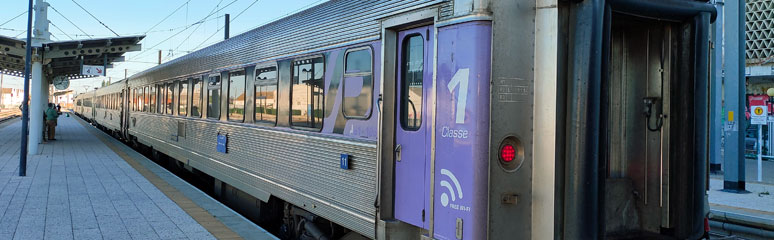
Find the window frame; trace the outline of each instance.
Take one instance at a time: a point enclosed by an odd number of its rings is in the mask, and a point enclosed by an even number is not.
[[[219,71],[218,73],[214,73],[206,75],[207,89],[206,87],[207,92],[206,96],[206,118],[214,120],[220,120],[222,113],[221,109],[220,109],[223,97],[222,90],[223,82],[222,75]],[[219,79],[218,84],[212,87],[212,91],[213,90],[217,89],[219,93],[219,100],[217,103],[213,102],[213,106],[218,103],[218,112],[217,116],[210,117],[210,108],[209,101],[212,96],[211,96],[210,92],[211,88],[209,84],[211,77],[218,77]]]
[[[407,125],[408,117],[408,103],[407,101],[409,96],[406,92],[410,89],[406,77],[407,70],[404,66],[400,71],[401,83],[402,83],[400,87],[402,96],[400,96],[401,111],[398,115],[398,121],[400,122],[401,128],[405,131],[418,131],[422,128],[425,115],[419,119],[419,125],[415,127],[410,127]],[[425,72],[424,64],[426,63],[425,54],[427,49],[424,43],[427,37],[419,33],[414,33],[404,36],[403,39],[401,49],[401,60],[406,61],[407,51],[407,47],[409,43],[408,39],[415,37],[420,37],[422,44],[422,63],[423,67],[422,78],[422,99],[423,103],[420,103],[423,108],[419,110],[421,115],[425,107],[423,104],[425,100],[424,72]],[[406,117],[405,122],[403,115],[405,111]],[[399,65],[403,65],[403,62],[398,62]],[[406,104],[404,107],[404,100]]]
[[[171,82],[166,82],[164,83],[165,87],[165,97],[164,101],[165,107],[165,115],[175,116],[176,115],[175,110],[175,90],[174,86],[176,85],[177,81],[169,81]],[[169,104],[170,100],[171,102],[171,107]],[[170,92],[172,93],[170,97]]]
[[[150,87],[150,101],[149,103],[150,113],[157,113],[158,108],[157,105],[157,100],[158,100],[157,96],[158,86],[155,84],[151,84]]]
[[[344,54],[344,58],[343,63],[344,67],[342,81],[341,108],[342,114],[346,119],[365,120],[370,119],[373,113],[374,95],[375,84],[374,69],[374,53],[372,45],[365,45],[363,46],[355,47],[347,49]],[[346,79],[348,76],[353,77],[366,76],[371,75],[371,83],[369,101],[369,107],[367,113],[363,116],[348,116],[345,110],[346,88]],[[360,73],[347,73],[347,58],[350,53],[360,51],[362,50],[367,50],[370,56],[370,71],[368,74],[359,72]]]
[[[290,76],[289,99],[290,100],[289,105],[288,114],[289,112],[289,124],[291,128],[315,132],[321,132],[324,127],[325,114],[325,78],[327,63],[325,55],[321,54],[312,55],[304,56],[292,59],[290,67],[291,72]],[[315,59],[318,58],[322,58],[323,70],[322,77],[323,85],[321,86],[322,92],[321,96],[322,98],[321,103],[322,101],[321,110],[323,114],[320,118],[320,128],[313,127],[299,126],[293,124],[293,94],[294,82],[296,62],[306,60]],[[309,102],[312,102],[311,98]],[[315,114],[313,112],[309,114]]]
[[[177,86],[176,90],[175,88],[175,93],[177,96],[176,100],[177,105],[176,110],[177,108],[177,115],[185,117],[188,116],[189,101],[190,97],[188,92],[190,83],[190,78],[185,78],[177,81],[176,80]],[[183,99],[182,95],[183,93],[182,85],[185,84],[185,97],[186,95],[185,103],[185,107],[183,108],[184,112],[182,113],[180,112],[181,108],[181,102]]]
[[[279,68],[277,62],[273,62],[254,66],[256,67],[253,70],[253,119],[254,123],[258,124],[276,126],[278,122],[279,116],[279,99],[278,97],[280,88],[279,87]],[[275,99],[274,104],[277,112],[275,114],[274,120],[272,121],[258,120],[257,115],[255,108],[257,108],[258,99],[257,92],[259,86],[275,86]],[[259,74],[259,70],[267,69],[270,68],[274,68],[275,74],[273,85],[268,80],[264,80],[260,81],[256,80]]]
[[[146,85],[144,88],[144,93],[143,108],[143,112],[149,113],[150,111],[149,98],[150,100],[150,93],[149,88],[150,90],[150,85]]]
[[[197,77],[191,77],[189,80],[191,86],[190,103],[189,112],[188,116],[190,117],[197,118],[202,118],[203,108],[202,109],[203,104],[204,94],[203,88],[204,84],[204,76],[199,76]],[[196,87],[194,83],[194,81],[198,79],[200,84],[199,87],[199,92],[198,111],[199,115],[193,115],[193,106],[195,102],[193,98],[195,94]]]
[[[230,122],[242,123],[245,122],[247,106],[246,102],[247,98],[246,99],[247,91],[247,73],[246,68],[238,68],[236,69],[231,69],[225,72],[227,73],[229,82],[226,97],[226,120]],[[231,119],[231,107],[230,105],[232,84],[231,83],[231,77],[232,73],[239,72],[243,72],[244,79],[243,86],[243,93],[245,96],[245,102],[242,108],[242,119]],[[236,98],[234,104],[236,107]],[[221,80],[221,86],[223,81]]]

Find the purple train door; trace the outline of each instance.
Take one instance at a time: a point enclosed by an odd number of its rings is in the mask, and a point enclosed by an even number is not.
[[[433,69],[432,53],[433,39],[431,25],[404,31],[398,32],[398,49],[397,86],[397,112],[399,121],[396,121],[395,132],[396,147],[395,152],[395,215],[397,219],[427,230],[426,211],[429,207],[429,195],[427,191],[429,187],[429,147],[430,143],[428,122],[430,111],[427,106],[427,100],[431,93]]]

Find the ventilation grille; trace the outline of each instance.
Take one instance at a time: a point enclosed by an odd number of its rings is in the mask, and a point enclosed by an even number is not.
[[[760,63],[771,59],[774,54],[774,0],[747,0],[746,5],[746,58],[748,63]]]

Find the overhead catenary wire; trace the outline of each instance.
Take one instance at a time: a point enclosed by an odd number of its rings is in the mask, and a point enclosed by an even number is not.
[[[189,0],[185,2],[176,9],[169,14],[160,21],[147,30],[144,34],[146,34],[165,21],[175,13],[180,10],[183,6],[187,6],[189,4],[190,0]]]
[[[222,10],[236,2],[238,0],[234,0],[225,6],[209,14],[200,20],[190,25],[184,29],[161,41],[155,45],[154,45],[149,49],[153,49],[174,37],[184,32],[191,27],[202,23],[206,21],[210,17],[214,14],[221,11]],[[136,59],[150,51],[146,50],[145,50],[134,56],[132,59]]]
[[[192,49],[196,50],[201,46],[218,33],[225,28],[225,24],[224,26],[220,28],[215,32],[198,45]],[[245,8],[238,14],[233,18],[229,21],[233,22],[234,21],[245,12],[255,4],[261,0],[255,0],[255,1]]]
[[[118,34],[95,16],[83,7],[76,1],[74,0],[70,0],[87,13],[93,18],[101,24],[106,28],[116,35],[118,37],[120,37],[120,35]]]
[[[24,12],[10,19],[5,22],[4,21],[1,25],[0,23],[0,26],[2,26],[10,22],[23,15],[27,13],[27,11],[24,11]]]
[[[193,30],[192,30],[190,34],[182,41],[181,42],[174,50],[176,51],[178,49],[197,31],[201,25],[199,25]],[[212,14],[218,7],[223,1],[224,0],[220,0],[217,5],[213,8],[209,14]]]
[[[86,36],[90,38],[94,38],[92,37],[94,36],[87,33],[77,25],[65,16],[54,7],[53,6],[53,5],[48,6],[58,14],[63,17],[63,18],[74,26],[79,30]]]
[[[76,40],[73,38],[65,32],[55,24],[52,22],[49,23],[53,26],[53,27],[57,29],[63,34],[72,40]]]

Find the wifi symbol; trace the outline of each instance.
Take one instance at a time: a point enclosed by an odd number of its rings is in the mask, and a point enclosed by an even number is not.
[[[456,201],[456,198],[462,199],[463,197],[462,189],[459,182],[452,172],[446,169],[441,169],[441,174],[447,176],[451,179],[454,184],[454,188],[447,180],[440,181],[440,185],[448,189],[448,195],[445,191],[441,196],[441,202],[444,207],[448,206],[449,200],[449,194],[451,197],[451,201]],[[456,195],[454,189],[457,188]]]

